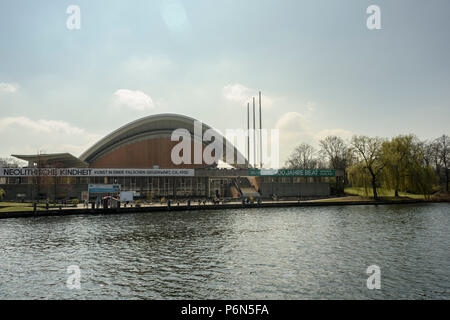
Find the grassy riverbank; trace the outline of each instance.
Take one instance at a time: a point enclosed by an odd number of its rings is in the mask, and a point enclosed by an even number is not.
[[[27,211],[33,211],[33,204],[31,203],[11,202],[0,202],[0,212],[6,212]],[[37,210],[45,210],[45,204],[38,204],[37,206]],[[54,205],[50,205],[50,208],[54,208],[56,206]]]
[[[399,192],[399,198],[395,198],[395,191],[381,188],[379,188],[378,190],[377,188],[378,196],[384,199],[385,200],[395,200],[408,198],[411,199],[421,199],[425,200],[425,197],[423,195],[407,193],[405,192]],[[352,196],[358,196],[362,198],[373,198],[373,191],[370,189],[367,190],[367,194],[363,187],[361,188],[354,187],[344,188],[345,193]]]
[[[33,207],[29,206],[24,207],[18,206],[12,206],[10,207],[4,207],[0,208],[0,213],[9,212],[26,211],[33,211]],[[45,210],[41,208],[37,208],[38,211],[43,210]]]
[[[405,192],[399,192],[399,197],[396,198],[394,190],[389,190],[381,188],[376,189],[381,200],[388,201],[396,201],[412,199],[417,200],[425,200],[435,202],[450,202],[450,192],[442,191],[438,191],[432,194],[429,199],[426,199],[424,195],[407,193]],[[349,201],[343,199],[347,198],[352,199],[350,201],[356,201],[373,200],[373,193],[371,189],[366,191],[362,188],[356,188],[352,187],[350,188],[345,188],[345,193],[349,196],[343,198],[342,197],[343,201]]]

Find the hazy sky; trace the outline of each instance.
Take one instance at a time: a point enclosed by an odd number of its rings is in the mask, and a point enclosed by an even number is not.
[[[109,0],[69,1],[44,1],[0,0],[0,157],[15,153],[70,152],[77,156],[103,136],[129,122],[147,115],[161,113],[180,113],[199,119],[220,130],[246,127],[246,102],[260,89],[263,93],[263,127],[279,128],[281,135],[281,158],[285,159],[295,145],[305,141],[314,144],[324,135],[335,133],[347,138],[354,134],[388,137],[404,133],[415,133],[422,139],[431,139],[449,132],[450,112],[450,1],[312,0],[197,0],[113,1]],[[368,5],[377,4],[381,10],[381,30],[369,30],[366,25]],[[65,11],[69,5],[78,5],[81,10],[81,29],[69,30],[65,24],[69,16]]]

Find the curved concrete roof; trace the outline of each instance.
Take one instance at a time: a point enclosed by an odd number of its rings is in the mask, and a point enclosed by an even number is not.
[[[158,114],[145,117],[134,121],[123,126],[106,136],[95,144],[82,154],[79,158],[83,161],[90,163],[110,152],[124,145],[147,139],[160,138],[170,138],[173,131],[180,128],[188,130],[191,134],[191,138],[195,141],[200,141],[204,144],[209,144],[209,142],[203,143],[202,137],[194,136],[194,122],[199,120],[186,116],[177,114]],[[229,163],[231,166],[246,168],[247,159],[233,146],[235,163],[238,156],[244,159],[245,164]],[[223,162],[225,161],[227,140],[222,135],[224,146]],[[202,134],[209,129],[214,129],[202,122]]]

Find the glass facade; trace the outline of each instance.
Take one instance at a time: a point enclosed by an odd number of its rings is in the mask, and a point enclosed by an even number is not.
[[[134,191],[140,195],[141,199],[150,200],[164,197],[173,198],[214,198],[233,197],[233,192],[232,188],[235,184],[234,180],[239,177],[172,177],[168,176],[150,177],[134,177],[130,176],[112,177],[100,177],[14,177],[2,178],[0,185],[5,185],[13,197],[19,194],[25,194],[27,198],[38,198],[63,199],[80,198],[82,193],[88,190],[88,184],[115,184],[120,185],[122,191]],[[306,177],[284,176],[260,176],[262,177],[249,178],[248,187],[255,186],[256,191],[260,190],[261,186],[278,184],[283,185],[293,184],[293,186],[297,184],[329,182],[330,177]]]
[[[105,181],[98,181],[104,178],[89,178],[89,184],[98,184],[102,183],[109,184],[119,184],[122,191],[135,191],[140,193],[142,197],[148,198],[163,197],[192,197],[197,196],[201,197],[206,195],[207,187],[207,178],[197,177],[105,177]]]

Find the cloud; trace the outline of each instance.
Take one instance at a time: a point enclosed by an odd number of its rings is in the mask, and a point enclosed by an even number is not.
[[[255,97],[258,104],[258,97],[259,93],[258,90],[250,88],[238,83],[233,84],[225,85],[222,91],[224,98],[232,102],[236,102],[240,104],[246,104],[247,102],[251,102],[252,97]],[[270,107],[274,104],[275,98],[262,94],[261,101],[262,99],[262,107]]]
[[[241,102],[250,99],[252,93],[250,89],[240,84],[234,84],[232,85],[226,85],[223,89],[223,94],[226,99],[232,101]]]
[[[149,110],[154,109],[155,105],[151,97],[141,91],[136,90],[136,91],[125,89],[118,89],[113,95],[113,107],[120,109],[128,109],[138,111],[145,111]]]
[[[15,83],[10,83],[0,82],[0,93],[14,93],[18,91],[19,85]]]
[[[62,121],[48,120],[32,120],[26,117],[8,117],[0,119],[0,127],[4,128],[17,126],[26,129],[33,131],[37,133],[52,133],[59,134],[57,133],[72,135],[80,134],[84,133],[84,129],[72,126],[66,122]]]
[[[35,120],[21,116],[19,117],[10,117],[0,118],[0,133],[2,137],[2,145],[1,156],[8,156],[12,154],[19,154],[28,153],[33,154],[39,151],[47,153],[64,152],[68,152],[74,154],[75,156],[79,155],[102,137],[101,135],[90,133],[84,129],[70,124],[64,121],[43,119]]]
[[[276,123],[275,128],[280,129],[280,138],[279,147],[281,164],[285,161],[295,147],[302,143],[307,143],[317,148],[319,147],[319,141],[329,135],[336,135],[346,139],[350,138],[353,134],[352,132],[344,129],[328,129],[316,130],[312,128],[312,121],[314,108],[315,104],[307,102],[307,111],[306,115],[298,112],[287,112],[280,117]]]
[[[282,115],[275,124],[275,128],[279,130],[279,138],[280,164],[282,165],[292,151],[295,146],[303,142],[308,143],[314,145],[314,136],[313,132],[310,127],[308,117],[298,112],[287,112]]]
[[[283,114],[276,123],[275,127],[280,130],[280,134],[288,135],[289,139],[295,137],[305,140],[299,142],[306,142],[314,144],[329,135],[335,135],[347,140],[352,137],[354,133],[348,130],[339,128],[315,130],[311,125],[313,122],[313,113],[316,104],[312,102],[307,102],[306,107],[306,113],[304,114],[297,112],[288,112]]]
[[[307,121],[307,117],[302,114],[298,112],[288,112],[284,114],[283,114],[276,123],[275,127],[278,129],[283,130],[295,132],[302,131],[309,131]]]

